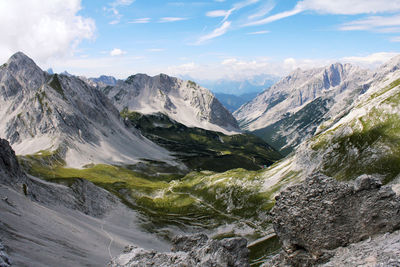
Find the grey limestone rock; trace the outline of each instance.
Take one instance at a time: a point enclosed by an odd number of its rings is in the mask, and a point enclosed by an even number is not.
[[[0,239],[0,267],[7,267],[11,266],[12,263],[10,258],[5,250],[5,248]]]
[[[225,267],[229,266],[236,267],[241,267],[250,266],[248,257],[249,253],[247,247],[247,241],[242,238],[232,238],[220,240],[215,240],[209,239],[204,233],[190,236],[177,236],[172,240],[173,244],[171,252],[162,253],[145,250],[139,247],[131,246],[124,251],[125,253],[115,258],[110,262],[109,266],[114,267],[152,266],[175,267],[191,266],[196,267]]]
[[[273,222],[274,228],[282,244],[283,254],[279,256],[290,265],[299,266],[307,266],[326,261],[333,253],[333,249],[361,241],[375,235],[392,232],[400,228],[400,199],[389,186],[382,186],[379,180],[367,175],[363,175],[357,178],[354,184],[340,182],[320,174],[314,174],[302,183],[288,188],[276,197],[276,204],[272,212],[274,217]]]

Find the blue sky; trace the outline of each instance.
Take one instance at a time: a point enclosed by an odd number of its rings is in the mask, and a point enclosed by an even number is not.
[[[282,76],[298,67],[305,68],[324,65],[336,61],[351,62],[366,67],[374,67],[400,52],[400,0],[304,0],[298,1],[280,0],[200,0],[196,1],[124,0],[2,0],[0,4],[0,28],[1,32],[0,57],[4,62],[14,51],[22,50],[37,61],[42,68],[52,67],[59,72],[65,70],[78,75],[95,76],[107,74],[122,78],[138,72],[154,75],[161,72],[173,75],[189,75],[198,79],[215,79],[222,78],[239,79],[269,73]]]

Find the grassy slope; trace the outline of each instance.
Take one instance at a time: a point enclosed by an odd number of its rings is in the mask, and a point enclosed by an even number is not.
[[[162,114],[148,115],[143,115],[138,113],[125,110],[120,113],[123,117],[141,131],[146,137],[170,151],[174,152],[176,157],[183,161],[191,170],[208,170],[221,172],[236,168],[243,168],[249,170],[258,170],[261,166],[265,165],[269,166],[282,157],[279,153],[261,139],[251,134],[235,135],[227,135],[217,132],[210,131],[198,128],[190,128],[174,121]]]
[[[362,108],[367,105],[372,105],[364,115],[355,118],[349,122],[336,128],[327,131],[315,137],[311,142],[311,147],[317,154],[324,155],[320,168],[327,175],[332,176],[340,180],[351,180],[362,174],[377,174],[381,176],[383,181],[387,183],[391,181],[399,175],[400,171],[400,115],[399,111],[400,101],[400,79],[394,81],[385,87],[373,94],[362,103],[357,106],[357,108]]]
[[[167,175],[161,176],[147,176],[124,167],[119,166],[101,165],[89,166],[83,169],[73,169],[64,167],[64,163],[56,154],[45,151],[33,155],[20,157],[21,164],[30,174],[50,181],[67,184],[73,179],[84,178],[102,187],[118,196],[125,203],[132,208],[141,212],[150,220],[142,225],[149,230],[168,236],[167,232],[163,233],[163,228],[174,226],[184,229],[202,228],[212,230],[215,236],[227,236],[236,235],[239,228],[247,230],[240,234],[254,239],[262,235],[269,223],[266,219],[268,211],[273,205],[274,201],[272,192],[261,190],[263,178],[260,171],[247,171],[243,169],[237,169],[222,173],[216,173],[207,171],[199,172],[192,172],[181,178]],[[221,229],[230,224],[236,225],[236,227]]]

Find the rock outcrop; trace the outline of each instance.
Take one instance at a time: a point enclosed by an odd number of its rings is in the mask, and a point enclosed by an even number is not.
[[[1,139],[0,140],[0,183],[11,185],[15,185],[15,180],[21,180],[20,178],[24,176],[24,174],[21,169],[17,159],[15,155],[15,153],[12,149],[7,140]]]
[[[74,210],[78,210],[86,214],[96,217],[100,217],[112,209],[118,202],[118,198],[105,190],[84,179],[71,179],[68,187],[46,182],[34,177],[26,175],[21,168],[16,157],[15,153],[7,141],[0,138],[0,185],[4,185],[9,186],[33,200],[41,203],[53,205],[60,205]]]
[[[287,264],[295,266],[309,266],[324,262],[334,254],[333,249],[361,241],[375,235],[394,231],[400,228],[400,199],[389,186],[382,186],[381,181],[369,175],[362,175],[355,180],[354,184],[342,183],[320,174],[315,174],[308,178],[303,183],[290,187],[276,197],[276,204],[272,212],[274,229],[282,244],[283,252],[278,257],[282,265]]]
[[[11,266],[11,260],[5,250],[5,248],[0,239],[0,267],[7,267]]]
[[[173,239],[173,244],[171,252],[160,253],[158,252],[145,250],[141,248],[133,246],[127,247],[123,254],[111,261],[110,267],[152,266],[174,267],[178,266],[183,267],[183,266],[204,267],[208,266],[219,267],[231,266],[234,267],[244,267],[249,266],[247,243],[246,239],[240,238],[232,238],[220,240],[215,240],[209,239],[204,233],[191,236],[179,236]]]

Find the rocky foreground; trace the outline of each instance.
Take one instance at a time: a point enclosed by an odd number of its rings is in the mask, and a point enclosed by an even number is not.
[[[274,229],[282,244],[281,252],[263,264],[264,267],[271,266],[390,266],[400,266],[400,231],[395,231],[400,229],[400,197],[388,186],[382,186],[380,180],[371,176],[365,175],[358,177],[354,183],[348,183],[340,182],[320,174],[315,174],[310,177],[300,184],[290,187],[276,197],[276,203],[272,212]],[[248,251],[246,245],[246,240],[239,238],[226,239],[218,241],[209,239],[203,234],[185,237],[181,236],[174,239],[171,252],[160,253],[133,246],[126,249],[125,253],[113,259],[109,266],[115,267],[152,266],[214,266],[218,267],[231,266],[249,266]]]
[[[357,178],[353,184],[340,182],[322,175],[313,175],[303,183],[290,187],[276,198],[276,204],[273,210],[273,223],[275,231],[282,244],[282,252],[263,266],[313,266],[321,264],[325,266],[400,266],[400,233],[394,231],[400,229],[400,197],[396,195],[390,186],[382,186],[380,180],[371,176],[363,175]]]
[[[124,266],[128,267],[139,266],[161,266],[165,267],[174,266],[182,266],[204,267],[208,266],[219,267],[225,266],[238,267],[243,267],[250,266],[248,262],[249,253],[247,247],[247,241],[243,238],[232,238],[221,240],[215,240],[209,239],[204,233],[191,236],[178,236],[173,241],[171,252],[160,253],[151,250],[147,250],[134,246],[127,247],[125,253],[114,259],[110,264],[111,267],[117,267]]]

